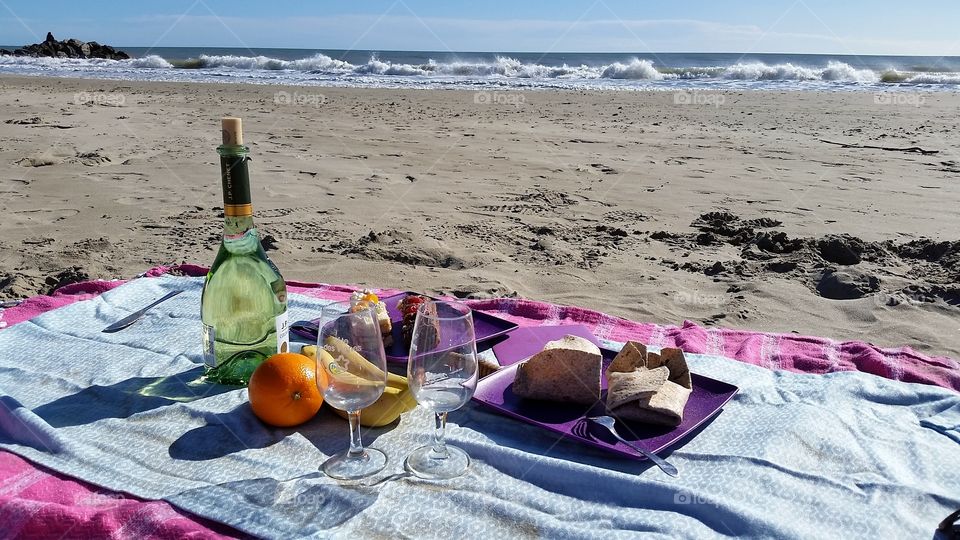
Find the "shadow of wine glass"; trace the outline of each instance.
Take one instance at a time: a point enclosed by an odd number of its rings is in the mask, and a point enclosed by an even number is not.
[[[34,413],[54,428],[83,425],[107,418],[126,418],[135,414],[178,403],[186,403],[235,390],[236,387],[225,386],[203,380],[204,367],[199,366],[181,373],[165,377],[140,377],[127,379],[107,386],[95,385],[71,395],[62,397],[33,409]]]
[[[327,409],[323,409],[312,419],[301,425],[289,428],[271,427],[257,419],[248,403],[244,403],[225,413],[206,413],[202,416],[207,424],[188,431],[171,444],[168,450],[170,457],[178,460],[202,461],[220,458],[243,450],[265,448],[277,443],[292,434],[298,433],[326,456],[333,455],[349,447],[349,423]],[[361,428],[361,436],[365,446],[372,444],[381,435],[395,428],[399,424],[395,423],[377,428]]]

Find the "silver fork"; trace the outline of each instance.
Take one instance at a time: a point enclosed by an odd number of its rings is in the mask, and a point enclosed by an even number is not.
[[[629,446],[651,461],[656,465],[665,473],[676,478],[679,474],[676,467],[654,454],[643,449],[624,439],[615,429],[615,419],[610,416],[599,416],[597,417],[590,417],[587,419],[604,427],[615,437],[621,442]]]

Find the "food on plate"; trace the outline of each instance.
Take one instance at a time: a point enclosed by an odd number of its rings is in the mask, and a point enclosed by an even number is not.
[[[478,357],[478,377],[481,378],[485,377],[497,371],[502,367],[496,360],[484,357]]]
[[[361,291],[356,291],[351,294],[349,311],[352,313],[373,307],[375,311],[377,319],[384,341],[388,346],[392,341],[392,324],[385,303],[380,300],[377,295],[368,289],[364,289]]]
[[[380,427],[391,423],[397,420],[401,414],[415,408],[417,403],[412,393],[409,389],[406,377],[387,372],[387,384],[381,397],[373,404],[361,410],[360,419],[360,424],[367,427]],[[302,354],[315,358],[317,353],[317,347],[311,345],[303,347]],[[346,419],[348,416],[346,412],[338,409],[334,409],[335,413]],[[325,350],[322,354],[328,354]]]
[[[397,308],[401,314],[402,318],[401,334],[405,345],[409,347],[412,339],[414,326],[417,316],[417,312],[421,305],[429,301],[428,297],[412,294],[406,296],[398,303]],[[438,323],[434,320],[432,322],[435,328]],[[437,338],[439,338],[439,332],[437,332]]]
[[[664,347],[659,354],[649,353],[643,344],[631,341],[627,343],[607,368],[606,373],[608,388],[606,403],[607,409],[620,420],[676,426],[682,422],[684,409],[692,390],[692,381],[690,372],[681,349]]]
[[[593,343],[581,337],[568,335],[559,340],[548,342],[542,351],[536,354],[518,366],[513,386],[513,393],[525,398],[592,405],[600,400],[602,360],[600,349]]]
[[[257,367],[250,379],[248,387],[249,402],[254,413],[261,421],[274,426],[287,427],[299,425],[313,418],[321,407],[323,400],[318,387],[316,360],[302,354],[290,353],[280,353],[270,357]],[[319,377],[326,377],[321,370]]]

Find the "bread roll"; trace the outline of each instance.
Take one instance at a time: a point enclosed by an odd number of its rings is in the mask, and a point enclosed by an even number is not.
[[[590,341],[577,336],[568,335],[561,339],[547,343],[543,350],[518,366],[512,392],[523,398],[592,405],[601,399],[601,382],[602,360],[600,349]]]

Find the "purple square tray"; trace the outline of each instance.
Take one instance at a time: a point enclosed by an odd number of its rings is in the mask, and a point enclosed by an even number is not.
[[[385,346],[386,357],[389,362],[408,363],[409,348],[404,342],[402,335],[402,317],[397,307],[400,302],[406,295],[420,293],[405,292],[393,296],[382,298],[392,322],[392,344]],[[479,344],[504,335],[517,327],[517,324],[480,311],[473,311],[476,342]],[[318,319],[307,322],[298,322],[291,326],[291,331],[306,339],[317,341]]]
[[[603,403],[606,397],[606,379],[602,379],[603,399],[592,407],[581,405],[524,399],[513,394],[512,387],[518,365],[517,358],[500,359],[501,363],[513,363],[480,380],[473,399],[502,414],[515,418],[580,442],[638,460],[646,459],[628,446],[616,440],[603,428],[587,420],[587,417],[607,414]],[[692,374],[692,393],[686,405],[682,423],[676,427],[659,426],[648,424],[617,422],[617,431],[626,439],[649,452],[658,453],[676,444],[720,412],[721,408],[739,391],[736,386],[697,374]],[[616,355],[617,351],[600,348],[604,359],[604,369]]]

